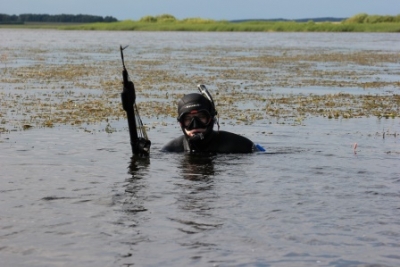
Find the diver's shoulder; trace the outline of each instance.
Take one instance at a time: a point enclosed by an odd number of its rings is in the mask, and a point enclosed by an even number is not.
[[[220,130],[221,131],[214,132],[217,133],[223,141],[224,140],[229,140],[229,138],[234,138],[234,140],[239,140],[246,141],[246,140],[251,142],[251,140],[250,140],[246,137],[232,132]]]
[[[216,142],[218,143],[218,147],[220,152],[229,153],[250,153],[254,151],[254,145],[252,141],[244,136],[234,133],[226,131],[219,131],[214,133],[218,136]]]
[[[161,150],[165,152],[184,152],[184,135],[182,135],[168,142]]]

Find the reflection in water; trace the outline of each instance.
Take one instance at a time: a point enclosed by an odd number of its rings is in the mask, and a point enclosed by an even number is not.
[[[133,260],[137,260],[132,258],[132,247],[149,241],[150,237],[147,233],[143,233],[139,229],[140,225],[144,225],[147,218],[145,215],[148,209],[146,206],[148,201],[147,190],[149,186],[148,179],[148,168],[150,164],[150,158],[142,158],[132,157],[128,167],[128,172],[131,176],[125,180],[124,189],[125,187],[124,193],[120,193],[115,197],[118,199],[121,206],[121,215],[116,223],[126,229],[131,229],[129,232],[130,234],[123,237],[120,241],[123,245],[127,245],[130,247],[128,252],[121,253],[116,260],[119,266],[134,266]]]
[[[129,166],[129,173],[136,177],[144,175],[142,174],[144,173],[140,171],[142,170],[146,170],[148,167],[150,163],[150,158],[132,157]]]
[[[215,202],[219,198],[214,189],[214,178],[216,174],[214,167],[214,157],[197,156],[185,154],[173,154],[174,158],[168,168],[177,170],[180,177],[169,178],[163,173],[162,184],[158,183],[157,166],[150,166],[150,159],[133,159],[129,166],[130,177],[125,180],[124,192],[120,197],[122,205],[122,214],[118,220],[121,225],[130,227],[134,231],[122,240],[122,244],[130,246],[129,252],[122,255],[116,260],[120,263],[132,264],[152,260],[142,253],[147,244],[157,251],[161,245],[173,238],[178,247],[190,248],[193,258],[201,258],[204,253],[209,253],[217,247],[217,243],[212,240],[204,239],[204,234],[217,229],[223,225],[215,215]],[[162,201],[163,209],[157,209]],[[165,222],[165,218],[169,220],[170,224]],[[160,229],[168,230],[161,233]],[[157,157],[153,161],[158,161]]]
[[[115,196],[116,200],[120,203],[122,212],[121,216],[118,220],[117,224],[122,225],[129,227],[136,227],[141,224],[143,217],[138,214],[147,211],[146,204],[146,188],[148,187],[148,183],[147,179],[142,179],[147,176],[148,167],[150,163],[150,159],[136,158],[132,158],[129,164],[129,169],[128,173],[132,175],[124,181],[128,184],[124,185],[125,193],[119,193]],[[146,236],[140,235],[135,235],[135,238],[130,238],[129,241],[124,242],[132,245],[137,244],[147,239]]]
[[[150,158],[144,158],[132,157],[129,167],[129,172],[132,176],[125,181],[128,182],[126,187],[125,192],[129,194],[129,197],[124,201],[123,206],[123,211],[130,213],[135,213],[144,211],[148,210],[145,207],[145,198],[143,195],[143,190],[146,186],[147,181],[142,178],[145,178],[147,173],[147,169],[150,163]]]
[[[177,184],[179,187],[179,195],[178,199],[179,207],[184,210],[192,211],[201,216],[209,215],[208,212],[211,208],[209,204],[214,202],[216,197],[216,192],[213,191],[215,170],[214,167],[214,157],[187,154],[182,158],[181,165],[181,174],[185,180]]]
[[[203,239],[203,233],[214,230],[222,226],[221,220],[217,220],[214,213],[215,203],[218,199],[218,193],[214,190],[214,178],[216,174],[214,163],[215,156],[204,156],[185,154],[181,161],[181,174],[184,179],[177,183],[178,197],[177,199],[178,209],[184,213],[180,213],[180,217],[168,218],[172,221],[178,223],[178,230],[183,233],[192,235],[190,241],[184,237],[185,242],[179,242],[182,246],[194,249],[198,252],[202,253],[213,250],[218,244]],[[197,254],[196,257],[202,257]]]
[[[209,181],[215,174],[214,168],[214,164],[213,159],[214,161],[215,156],[207,156],[191,154],[185,154],[182,159],[181,166],[182,174],[185,179],[196,181]]]

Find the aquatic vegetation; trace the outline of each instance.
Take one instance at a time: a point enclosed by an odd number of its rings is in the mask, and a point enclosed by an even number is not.
[[[304,124],[308,117],[317,116],[329,119],[346,119],[373,116],[380,118],[391,119],[400,117],[400,85],[398,69],[394,66],[400,62],[400,55],[395,52],[369,51],[359,52],[320,51],[316,53],[314,49],[280,48],[276,47],[250,51],[242,55],[237,55],[238,49],[233,47],[222,55],[219,47],[204,47],[193,51],[189,48],[179,49],[183,56],[171,57],[171,53],[179,53],[174,50],[157,51],[157,58],[152,60],[143,58],[126,60],[127,68],[134,67],[130,72],[134,81],[138,96],[137,100],[142,117],[155,118],[151,121],[165,126],[164,118],[176,118],[176,101],[184,94],[194,90],[199,83],[207,84],[214,96],[221,121],[248,124],[261,121],[279,120],[296,125]],[[53,52],[42,48],[26,50],[24,56],[33,58],[32,64],[23,64],[1,69],[2,73],[0,80],[1,88],[0,131],[29,129],[33,127],[54,127],[58,125],[72,125],[79,127],[126,118],[121,106],[120,93],[122,88],[121,68],[118,56],[113,60],[89,60],[85,49],[73,51],[63,64],[54,64],[48,58]],[[92,46],[90,53],[109,55],[110,50],[99,48],[94,52]],[[19,61],[18,55],[14,54],[11,61]],[[105,131],[112,132],[112,128],[108,127]],[[155,127],[149,124],[149,128]]]
[[[9,56],[5,53],[2,53],[0,56],[0,62],[2,65],[3,63],[5,67],[7,67],[8,57]]]

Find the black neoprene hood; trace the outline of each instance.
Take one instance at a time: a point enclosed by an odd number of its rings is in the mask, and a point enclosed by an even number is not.
[[[213,118],[214,115],[215,117],[215,110],[214,110],[210,101],[202,95],[197,93],[186,94],[182,99],[179,100],[178,105],[178,120],[180,120],[181,116],[194,110],[207,110]]]

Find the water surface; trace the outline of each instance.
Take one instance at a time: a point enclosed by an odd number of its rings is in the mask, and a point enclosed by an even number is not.
[[[221,129],[242,134],[265,147],[266,153],[195,157],[183,154],[171,154],[159,152],[162,146],[181,132],[174,118],[169,116],[160,118],[144,116],[144,122],[158,122],[148,133],[153,144],[150,160],[131,160],[127,126],[123,119],[80,126],[56,125],[52,128],[35,127],[25,131],[9,131],[0,133],[0,255],[3,266],[336,266],[399,266],[400,232],[400,158],[399,119],[370,118],[332,119],[311,116],[298,124],[277,119],[262,119],[248,125],[222,120]],[[181,57],[197,57],[183,50],[199,47],[235,48],[238,54],[246,54],[245,47],[293,46],[306,49],[359,50],[396,50],[397,34],[258,34],[89,32],[29,31],[27,36],[1,28],[2,48],[11,43],[22,48],[50,50],[63,65],[64,53],[70,60],[81,59],[85,47],[98,44],[107,52],[120,43],[136,43],[139,51],[143,49],[143,57],[152,58],[144,49],[165,56],[165,49],[171,48]],[[116,60],[112,53],[101,53],[100,62]],[[29,64],[29,60],[18,60],[7,63],[14,67]],[[85,54],[91,60],[96,60],[97,54]],[[115,131],[107,132],[105,127],[112,127]],[[7,90],[12,90],[13,84],[8,84]],[[44,62],[53,61],[50,55]]]

